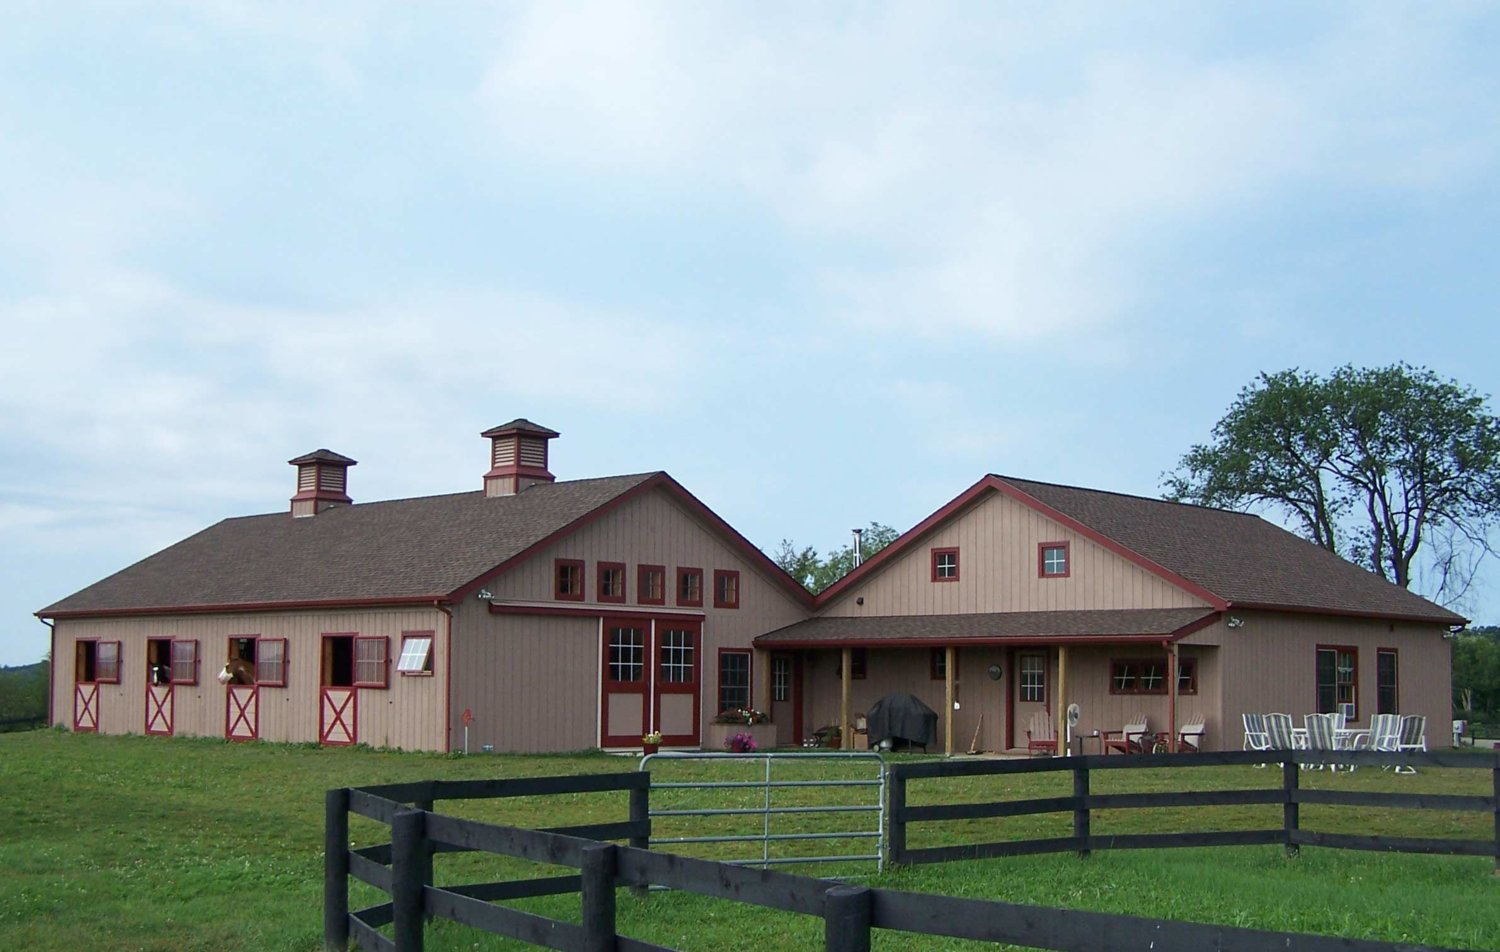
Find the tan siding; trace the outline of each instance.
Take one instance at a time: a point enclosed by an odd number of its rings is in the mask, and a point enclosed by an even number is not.
[[[1443,747],[1451,744],[1451,650],[1440,626],[1283,613],[1240,613],[1244,626],[1224,631],[1223,672],[1226,711],[1232,712],[1233,723],[1225,728],[1237,748],[1243,740],[1239,712],[1289,712],[1300,727],[1302,715],[1315,710],[1315,649],[1318,644],[1357,647],[1358,726],[1367,726],[1376,709],[1376,656],[1378,648],[1395,648],[1398,652],[1400,713],[1426,715],[1429,747]]]
[[[1098,753],[1100,748],[1093,731],[1117,731],[1138,712],[1147,715],[1151,731],[1167,731],[1172,728],[1168,695],[1110,694],[1110,661],[1137,658],[1165,658],[1165,652],[1160,646],[1122,645],[1115,647],[1072,646],[1068,655],[1068,694],[1063,703],[1078,703],[1081,717],[1074,737],[1082,739],[1082,753]],[[1178,697],[1176,722],[1179,726],[1201,714],[1206,722],[1205,744],[1207,749],[1222,749],[1226,739],[1219,702],[1219,652],[1212,647],[1182,646],[1181,657],[1198,659],[1198,693]],[[1236,736],[1231,746],[1238,747],[1241,740]]]
[[[260,692],[260,737],[267,741],[314,742],[318,740],[322,633],[347,632],[391,638],[390,689],[359,689],[358,741],[378,747],[443,750],[444,628],[442,613],[429,609],[165,616],[121,619],[73,619],[57,622],[57,653],[66,662],[55,667],[54,716],[56,723],[72,726],[74,643],[83,637],[122,641],[121,684],[100,685],[100,732],[105,733],[144,733],[147,641],[152,638],[197,639],[199,643],[199,676],[197,685],[177,685],[174,690],[174,736],[224,736],[227,690],[214,679],[227,657],[227,639],[238,634],[287,639],[287,687],[263,687]],[[403,630],[435,630],[435,677],[402,677],[394,672]]]
[[[1090,609],[1191,607],[1205,604],[1201,599],[1011,498],[993,493],[935,531],[861,585],[853,587],[823,613],[838,616],[864,616]],[[1068,542],[1070,553],[1070,577],[1038,579],[1038,544],[1045,542]],[[960,579],[955,582],[932,582],[930,550],[957,546],[960,551]]]
[[[753,562],[677,505],[665,492],[657,491],[628,502],[568,538],[541,551],[521,565],[486,583],[496,602],[528,602],[608,613],[663,613],[675,610],[675,570],[677,566],[703,569],[704,595],[703,616],[701,715],[704,725],[716,714],[718,649],[751,648],[754,637],[807,617],[805,609]],[[574,749],[598,744],[599,629],[597,620],[516,615],[490,615],[484,605],[473,600],[458,610],[461,646],[455,682],[454,708],[461,711],[464,697],[476,697],[488,690],[481,682],[501,678],[528,653],[550,660],[527,678],[507,683],[503,705],[510,715],[488,742],[506,750]],[[553,599],[554,560],[560,558],[584,560],[586,601],[560,603]],[[601,560],[626,564],[627,588],[625,604],[602,604],[597,601],[597,565]],[[667,605],[642,607],[637,600],[637,569],[643,563],[667,567]],[[715,568],[740,571],[740,608],[714,609],[712,587]],[[764,653],[753,654],[752,703],[763,704],[766,670]],[[559,710],[559,690],[565,694],[566,711]]]

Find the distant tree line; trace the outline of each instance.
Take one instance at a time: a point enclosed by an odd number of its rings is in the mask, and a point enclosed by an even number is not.
[[[1494,725],[1500,725],[1500,626],[1481,626],[1459,634],[1453,643],[1453,658],[1454,717]]]
[[[850,543],[828,552],[826,556],[820,556],[815,548],[810,546],[800,548],[790,540],[783,539],[772,559],[813,594],[818,594],[852,571],[855,566],[855,554],[852,539]],[[872,522],[862,531],[860,561],[868,559],[895,540],[901,534],[891,527],[877,522]]]
[[[25,729],[46,718],[49,664],[46,660],[31,665],[12,667],[0,667],[0,733],[9,730]],[[29,721],[30,723],[5,724],[13,721]]]

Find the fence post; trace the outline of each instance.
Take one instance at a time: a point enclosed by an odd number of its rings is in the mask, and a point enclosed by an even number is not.
[[[608,843],[593,843],[583,848],[580,862],[581,884],[582,924],[584,936],[583,948],[588,952],[614,952],[616,945],[616,847]]]
[[[1497,747],[1495,755],[1495,765],[1492,769],[1492,807],[1494,815],[1495,847],[1495,864],[1494,875],[1500,876],[1500,747]]]
[[[628,819],[631,825],[644,831],[637,835],[631,836],[627,842],[630,847],[645,850],[650,850],[650,832],[651,828],[650,809],[650,773],[645,771],[646,785],[630,789],[629,794]],[[649,892],[649,884],[641,883],[630,888],[631,894],[638,898],[645,898]]]
[[[434,874],[434,862],[435,844],[424,837],[423,848],[420,858],[420,870],[419,875],[421,883],[425,886],[435,885]],[[434,798],[414,800],[413,807],[418,810],[430,813],[434,808]],[[429,783],[429,790],[435,784]],[[427,922],[432,919],[428,915]]]
[[[1285,851],[1288,856],[1296,856],[1300,850],[1299,845],[1293,842],[1293,834],[1299,830],[1299,804],[1295,798],[1299,785],[1299,766],[1292,761],[1293,751],[1284,751],[1288,758],[1283,764],[1283,781],[1285,797],[1284,808],[1284,821]]]
[[[424,855],[427,848],[425,833],[425,812],[404,808],[397,811],[392,822],[392,864],[393,938],[397,952],[422,952],[424,940],[424,885],[421,879]]]
[[[1087,805],[1090,786],[1088,768],[1079,765],[1073,769],[1073,795],[1076,801],[1073,818],[1074,836],[1079,845],[1078,854],[1080,858],[1087,857],[1091,854],[1088,844],[1090,833],[1090,811]]]
[[[329,789],[325,795],[325,871],[324,894],[324,947],[329,952],[347,952],[349,937],[348,912],[349,841],[348,826],[349,789],[345,788]]]
[[[825,952],[871,952],[871,905],[872,893],[867,887],[846,885],[831,887],[825,894]]]
[[[887,845],[888,854],[887,863],[899,865],[906,863],[906,823],[905,819],[906,793],[906,777],[896,768],[892,768],[889,773],[888,781],[889,797],[889,835]]]

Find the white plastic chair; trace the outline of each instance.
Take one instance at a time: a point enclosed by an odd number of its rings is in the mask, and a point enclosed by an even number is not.
[[[1427,752],[1425,737],[1425,723],[1426,719],[1424,715],[1403,715],[1400,720],[1399,732],[1397,746],[1398,751]],[[1397,772],[1416,773],[1416,768],[1408,766],[1404,768],[1397,768]]]
[[[1318,751],[1334,751],[1338,749],[1336,724],[1339,718],[1338,714],[1307,714],[1303,717],[1308,741],[1308,749]],[[1320,763],[1308,765],[1316,769],[1322,769],[1325,765]],[[1338,768],[1337,764],[1329,762],[1328,767],[1336,772]]]

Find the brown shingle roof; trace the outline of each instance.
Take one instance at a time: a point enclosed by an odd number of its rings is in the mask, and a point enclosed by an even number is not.
[[[1040,611],[982,614],[917,615],[873,617],[822,617],[799,622],[755,638],[758,645],[868,644],[929,641],[939,643],[960,641],[981,642],[1002,641],[1017,642],[1096,638],[1113,641],[1135,637],[1161,639],[1218,613],[1206,608]]]
[[[1255,515],[1134,496],[998,476],[1001,481],[1231,603],[1389,617],[1406,617],[1450,624],[1462,623],[1465,619]]]
[[[440,597],[458,589],[530,547],[643,484],[665,474],[654,473],[540,484],[514,496],[486,498],[483,491],[334,507],[306,519],[280,513],[227,519],[39,611],[42,616],[133,610]]]

